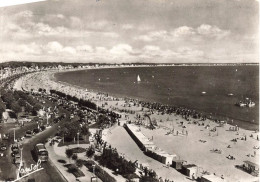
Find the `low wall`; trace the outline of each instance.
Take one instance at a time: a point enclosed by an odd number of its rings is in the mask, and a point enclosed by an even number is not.
[[[124,127],[131,137],[136,143],[143,152],[144,150],[144,154],[164,164],[168,165],[172,165],[172,160],[178,156],[174,154],[169,154],[166,152],[160,149],[155,145],[139,131],[137,131],[138,129],[139,128],[134,125],[128,124],[124,124]]]

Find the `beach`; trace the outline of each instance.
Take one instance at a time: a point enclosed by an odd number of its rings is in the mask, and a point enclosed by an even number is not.
[[[209,172],[218,176],[223,176],[226,181],[257,181],[259,177],[255,177],[235,167],[235,165],[242,165],[244,161],[251,161],[258,164],[259,158],[259,142],[257,139],[259,135],[258,131],[247,130],[230,125],[226,123],[218,123],[208,119],[204,120],[196,119],[192,119],[188,120],[180,115],[157,112],[141,106],[137,100],[133,100],[121,98],[116,99],[110,95],[89,91],[81,87],[62,82],[57,82],[54,77],[55,71],[50,71],[46,72],[38,72],[26,75],[18,79],[14,85],[14,89],[30,91],[36,91],[40,88],[46,89],[47,93],[51,89],[60,91],[64,93],[94,102],[99,106],[104,108],[109,109],[121,114],[120,125],[104,130],[103,135],[103,139],[116,148],[123,155],[128,159],[133,161],[137,160],[141,163],[146,164],[151,169],[155,170],[157,174],[165,179],[177,181],[189,181],[189,179],[174,169],[172,168],[167,168],[161,163],[145,155],[138,147],[122,126],[124,122],[134,124],[141,120],[143,124],[139,125],[141,134],[142,133],[153,142],[156,146],[170,154],[175,154],[181,159],[188,162],[186,164],[196,164],[198,167],[198,172],[201,177],[203,172]],[[143,115],[148,113],[151,120],[155,122],[157,126],[154,130],[149,129],[149,119]],[[232,156],[236,160],[231,160],[228,156]],[[136,116],[140,115],[140,119]]]

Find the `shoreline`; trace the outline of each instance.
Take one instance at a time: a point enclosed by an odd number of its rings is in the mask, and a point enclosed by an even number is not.
[[[252,131],[259,130],[259,121],[254,122],[252,121],[233,117],[226,114],[216,113],[206,112],[197,108],[183,105],[171,105],[160,102],[153,100],[146,99],[140,98],[133,96],[125,96],[122,94],[118,94],[105,91],[101,91],[96,89],[89,89],[75,84],[67,83],[69,82],[58,81],[55,75],[60,73],[62,72],[57,72],[52,74],[52,80],[68,86],[76,87],[80,89],[86,90],[93,92],[107,94],[113,97],[118,98],[124,99],[135,100],[152,103],[155,102],[161,105],[175,107],[183,108],[191,110],[195,110],[197,112],[207,116],[207,118],[213,120],[211,121],[218,120],[224,121],[233,126],[238,126],[244,129],[250,130]],[[128,67],[105,67],[103,68],[88,68],[91,69],[107,69],[112,68],[110,69],[119,68],[130,68]],[[82,71],[87,70],[89,69],[77,69],[79,70],[75,70],[63,71],[65,72],[78,71]],[[140,66],[143,67],[150,67],[148,66]],[[238,107],[236,106],[234,104],[234,107]],[[131,68],[135,68],[134,66]],[[184,65],[179,65],[182,66]],[[218,66],[220,65],[215,65]]]
[[[260,134],[249,130],[241,129],[236,131],[229,129],[235,127],[227,123],[220,127],[218,123],[208,119],[204,121],[193,119],[190,122],[181,117],[181,115],[171,114],[162,115],[156,111],[150,115],[151,120],[157,121],[158,126],[155,130],[151,130],[144,126],[140,127],[142,131],[148,138],[153,139],[154,144],[170,154],[173,153],[185,160],[191,163],[196,164],[203,169],[219,175],[223,175],[230,181],[237,181],[237,178],[245,180],[256,178],[233,167],[242,163],[246,160],[258,161],[259,157],[259,151],[253,147],[260,145],[256,138]],[[83,99],[87,99],[96,103],[100,108],[103,104],[105,109],[110,109],[122,115],[121,122],[130,121],[137,124],[136,114],[141,115],[150,110],[139,105],[132,105],[136,100],[130,99],[133,101],[128,103],[127,99],[121,98],[117,100],[113,100],[111,95],[107,96],[96,92],[86,92],[84,88],[80,88],[69,84],[65,84],[52,80],[53,76],[56,72],[42,72],[32,74],[27,76],[20,85],[30,92],[30,87],[38,91],[37,88],[54,89]],[[138,160],[144,163],[149,163],[153,169],[157,170],[159,175],[168,178],[161,163],[154,162],[148,157],[144,157],[136,147],[131,138],[121,126],[116,126],[104,137],[106,141],[116,148],[122,153],[126,154],[126,157],[132,160]],[[221,154],[215,154],[209,151],[215,148],[220,149],[225,153]],[[235,156],[237,160],[233,161],[226,158],[230,154]],[[142,122],[146,123],[148,120],[142,117]],[[257,152],[253,157],[246,155]],[[244,136],[247,136],[247,141],[242,141]],[[238,142],[232,142],[233,138],[237,138]],[[187,136],[180,134],[188,132]],[[229,144],[232,148],[226,148]],[[212,131],[215,127],[217,132]],[[127,145],[130,141],[132,145]],[[205,140],[206,143],[200,142]],[[179,134],[175,135],[177,131]],[[248,137],[252,135],[254,137]]]
[[[116,94],[107,92],[100,91],[98,90],[85,88],[81,86],[77,85],[74,85],[66,82],[60,81],[58,81],[55,75],[61,73],[69,72],[84,71],[91,69],[101,69],[128,68],[135,68],[136,66],[119,67],[115,66],[113,67],[108,67],[88,68],[83,68],[77,69],[79,68],[68,70],[53,70],[41,72],[37,72],[40,73],[45,73],[49,74],[49,78],[50,80],[59,84],[64,85],[68,87],[72,87],[85,91],[87,90],[88,93],[101,94],[108,94],[108,95],[113,97],[114,98],[118,98],[122,100],[132,100],[145,102],[150,103],[152,103],[156,101],[151,101],[147,99],[140,99],[142,98],[124,96],[120,94]],[[224,115],[217,113],[215,115],[211,115],[211,114],[204,111],[198,110],[198,109],[185,106],[181,106],[169,105],[172,107],[176,107],[194,110],[197,112],[202,113],[207,116],[207,118],[208,119],[212,121],[216,120],[223,121],[227,122],[229,125],[234,126],[238,126],[246,130],[253,131],[259,131],[259,124],[255,123],[255,124],[247,120],[243,120],[235,118],[230,118],[230,116]],[[14,82],[14,87],[17,87],[15,85],[19,84],[18,89],[22,86],[22,82],[21,84],[20,81],[17,80]],[[241,123],[245,123],[245,125],[249,123],[250,126],[248,127],[241,125]],[[166,106],[168,104],[159,103],[161,102],[155,102],[158,104]],[[152,66],[139,66],[142,67],[154,67]],[[170,65],[167,67],[172,66],[177,66],[175,65]],[[21,79],[27,75],[20,77]],[[228,118],[228,120],[224,119],[222,118]],[[210,116],[213,118],[209,118],[208,116]],[[233,123],[232,120],[236,120]],[[237,65],[235,66],[239,66],[241,65]],[[182,66],[184,65],[179,65]],[[220,65],[215,65],[218,66]],[[163,67],[165,66],[160,66]]]

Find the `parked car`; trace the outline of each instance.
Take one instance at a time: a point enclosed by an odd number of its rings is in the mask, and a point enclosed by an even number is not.
[[[4,140],[8,140],[10,136],[9,134],[4,134],[2,139]]]
[[[21,160],[21,158],[20,154],[16,154],[14,157],[14,164],[20,164]]]
[[[25,137],[32,137],[33,136],[33,132],[31,130],[27,130],[29,131],[26,131]]]
[[[14,143],[11,147],[12,152],[11,155],[14,156],[20,153],[18,152],[20,151],[18,146],[19,145],[15,143],[15,145]]]
[[[3,150],[7,150],[7,147],[5,143],[0,143],[0,150],[5,151]]]
[[[17,143],[15,143],[11,145],[11,148],[12,152],[17,151],[19,151],[19,147]]]
[[[34,130],[33,128],[33,133],[37,134],[38,133],[41,131],[37,128],[35,128]]]

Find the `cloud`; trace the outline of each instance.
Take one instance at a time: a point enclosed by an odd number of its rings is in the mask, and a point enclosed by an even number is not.
[[[86,53],[92,53],[94,51],[92,47],[89,45],[80,45],[82,46],[77,46],[76,48],[77,52],[84,52],[82,53],[86,52],[84,53],[88,52]]]
[[[5,21],[4,34],[2,37],[8,40],[10,36],[14,37],[18,40],[22,40],[22,39],[26,40],[35,38],[44,39],[47,37],[64,38],[87,38],[91,37],[108,38],[118,38],[119,34],[109,29],[111,22],[103,20],[101,21],[94,21],[86,23],[76,16],[66,16],[60,13],[56,14],[47,14],[40,17],[34,15],[32,11],[21,11],[9,17],[6,16],[4,19]],[[129,29],[131,25],[127,25]]]
[[[179,27],[175,29],[171,32],[171,35],[175,37],[190,36],[196,34],[196,33],[193,28],[186,26],[181,26],[183,27]]]
[[[122,27],[122,29],[126,30],[130,30],[134,28],[135,27],[131,24],[123,24]]]
[[[204,52],[200,50],[195,50],[189,47],[182,47],[178,49],[177,52],[178,52],[180,56],[189,57],[199,57],[204,56]]]
[[[63,47],[59,42],[55,41],[51,42],[49,42],[46,47],[46,48],[49,54],[50,53],[61,52],[63,48]]]
[[[48,42],[48,43],[45,48],[45,51],[50,54],[64,54],[62,53],[69,54],[76,54],[77,52],[75,48],[68,46],[65,47],[60,43],[56,41],[51,41],[53,42]]]
[[[133,52],[133,49],[130,45],[126,44],[119,44],[117,45],[112,47],[112,49],[110,49],[110,53],[116,55],[128,55]]]
[[[220,39],[230,34],[230,31],[224,30],[222,30],[216,26],[206,25],[208,24],[201,24],[197,29],[191,28],[193,27],[183,26],[179,27],[171,31],[161,30],[148,32],[147,34],[141,35],[138,36],[133,39],[148,42],[160,40],[169,41],[173,41],[185,38],[191,38],[195,40],[199,38],[210,38],[208,37]]]
[[[197,32],[199,35],[211,37],[221,38],[226,36],[231,33],[229,32],[231,31],[222,30],[219,28],[215,26],[212,26],[207,24],[203,24],[201,25],[197,28]]]
[[[33,16],[33,12],[28,10],[24,10],[26,11],[22,11],[18,13],[14,14],[12,18],[14,18],[16,20],[20,20],[20,18],[29,19],[27,18],[32,18]]]
[[[144,46],[139,57],[144,58],[154,58],[156,57],[161,59],[165,59],[172,58],[176,57],[176,52],[173,50],[166,49],[162,49],[158,46],[152,45],[148,45]]]
[[[160,39],[165,39],[167,36],[167,31],[163,30],[158,30],[160,31],[154,31],[150,32],[146,35],[141,35],[137,37],[133,38],[136,40],[140,40],[150,42],[150,41],[154,41]]]
[[[159,58],[163,60],[162,62],[166,60],[175,59],[184,59],[191,60],[189,59],[199,58],[204,56],[204,52],[200,50],[196,50],[189,47],[183,47],[179,48],[176,50],[166,49],[162,49],[158,46],[152,45],[147,45],[143,47],[141,53],[139,57],[144,58],[150,59],[155,58]]]

